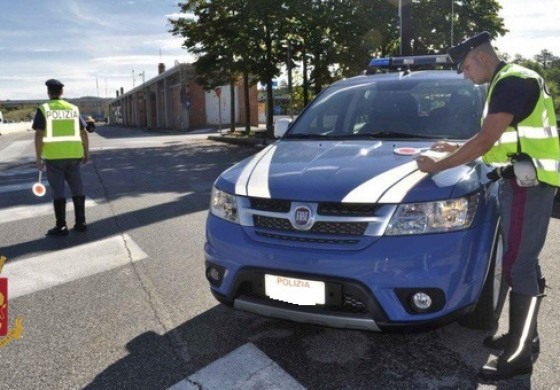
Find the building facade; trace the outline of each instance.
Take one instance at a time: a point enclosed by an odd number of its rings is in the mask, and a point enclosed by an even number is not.
[[[159,75],[126,93],[121,90],[119,95],[109,103],[109,115],[110,123],[121,124],[131,127],[140,127],[158,130],[169,130],[186,131],[196,128],[229,126],[231,119],[231,99],[235,101],[235,125],[243,125],[247,123],[245,112],[246,103],[244,98],[243,85],[225,86],[212,91],[205,91],[195,80],[195,70],[192,64],[178,64],[166,71],[163,64],[159,64]],[[249,93],[250,115],[249,122],[251,126],[258,126],[258,114],[257,87],[252,86]]]

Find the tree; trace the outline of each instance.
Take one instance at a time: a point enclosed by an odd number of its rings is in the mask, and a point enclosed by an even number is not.
[[[171,33],[185,37],[184,46],[198,56],[196,63],[200,81],[209,86],[224,78],[232,83],[244,73],[254,75],[254,82],[260,80],[267,85],[267,132],[272,136],[272,80],[280,74],[279,68],[283,60],[280,56],[282,38],[285,34],[285,18],[287,9],[283,1],[263,0],[256,2],[248,0],[189,0],[179,4],[183,13],[192,12],[198,19],[170,21],[173,27]]]
[[[558,60],[551,52],[545,49],[543,49],[540,53],[534,56],[535,61],[539,62],[542,66],[543,69],[548,69],[555,60]]]
[[[364,70],[373,55],[391,56],[399,53],[398,0],[258,0],[189,0],[180,5],[182,12],[192,12],[196,18],[173,21],[171,33],[185,37],[184,46],[198,56],[196,63],[199,81],[210,88],[225,80],[232,83],[243,75],[245,80],[258,80],[267,86],[267,125],[268,135],[272,135],[273,98],[272,80],[280,74],[280,67],[290,61],[301,64],[303,76],[303,103],[307,104],[310,87],[316,95],[325,86],[340,78],[355,75]],[[476,32],[488,30],[494,38],[507,32],[498,13],[501,7],[496,0],[401,0],[410,1],[414,36],[412,43],[414,54],[425,54],[446,52],[451,43],[455,43]]]
[[[186,14],[193,14],[195,18],[182,18],[175,20],[169,20],[172,26],[171,33],[185,38],[183,46],[191,51],[197,58],[194,64],[196,69],[196,81],[207,90],[213,90],[225,84],[234,85],[239,75],[239,66],[236,62],[235,54],[236,50],[235,46],[236,42],[230,38],[237,35],[237,27],[234,22],[236,13],[230,2],[223,0],[216,0],[209,2],[202,0],[191,0],[179,4],[181,11]],[[235,126],[235,110],[233,105],[231,111],[230,130],[233,131]]]
[[[414,40],[413,45],[414,54],[446,53],[449,47],[456,44],[478,32],[487,31],[495,38],[508,32],[504,27],[503,19],[497,15],[501,7],[497,0],[464,0],[460,1],[454,0],[415,0],[412,7],[413,29]]]

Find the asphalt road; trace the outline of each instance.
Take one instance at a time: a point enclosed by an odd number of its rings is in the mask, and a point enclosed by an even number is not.
[[[91,137],[92,161],[82,168],[87,191],[86,213],[90,230],[85,234],[72,233],[63,239],[43,236],[54,225],[49,195],[38,199],[29,190],[38,177],[33,162],[32,132],[0,136],[0,254],[9,258],[0,276],[9,278],[9,327],[14,330],[17,318],[24,320],[22,337],[0,345],[0,389],[229,389],[560,389],[560,360],[559,303],[560,203],[556,207],[541,260],[548,281],[547,297],[542,304],[539,325],[542,351],[532,376],[491,385],[478,384],[476,372],[491,354],[480,345],[487,332],[466,329],[454,324],[429,332],[410,334],[385,334],[324,328],[264,318],[220,305],[210,295],[204,275],[203,256],[204,228],[211,185],[220,172],[259,149],[206,140],[208,134],[160,134],[101,125]],[[72,210],[68,209],[68,223],[73,224]],[[501,330],[508,329],[503,320]]]

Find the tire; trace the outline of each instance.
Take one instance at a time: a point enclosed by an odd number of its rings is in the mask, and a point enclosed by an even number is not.
[[[459,324],[465,327],[474,329],[491,330],[496,329],[504,304],[508,289],[508,287],[504,280],[502,272],[502,259],[504,248],[504,239],[501,231],[498,227],[492,250],[492,254],[491,261],[482,292],[478,301],[473,311],[459,320]]]

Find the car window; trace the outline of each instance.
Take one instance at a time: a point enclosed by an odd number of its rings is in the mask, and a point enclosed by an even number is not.
[[[465,139],[472,136],[480,129],[480,125],[484,95],[484,89],[467,80],[459,79],[432,79],[410,80],[396,79],[377,81],[366,79],[361,83],[350,85],[336,85],[332,86],[319,95],[303,113],[289,130],[286,138],[305,138],[302,136],[339,137],[404,137]]]

